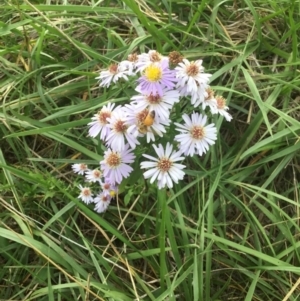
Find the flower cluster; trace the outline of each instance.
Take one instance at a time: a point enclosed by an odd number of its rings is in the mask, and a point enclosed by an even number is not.
[[[111,200],[117,193],[117,187],[115,184],[111,183],[109,179],[104,177],[103,173],[100,169],[96,169],[90,170],[86,164],[80,163],[82,164],[72,164],[72,168],[74,172],[85,176],[86,181],[92,183],[96,183],[101,186],[101,191],[94,198],[94,196],[91,190],[91,187],[79,185],[80,193],[79,197],[85,204],[95,203],[95,211],[100,213],[105,211],[109,205]]]
[[[140,163],[140,169],[148,169],[143,174],[145,179],[150,178],[150,184],[156,181],[159,189],[166,187],[172,188],[173,184],[184,178],[184,171],[185,165],[180,164],[186,156],[203,155],[208,151],[210,146],[214,144],[217,138],[217,130],[214,124],[208,122],[208,117],[204,112],[208,107],[210,114],[220,114],[229,122],[232,118],[228,111],[226,100],[221,96],[215,96],[214,92],[209,85],[210,74],[204,72],[202,60],[190,61],[175,52],[170,53],[168,57],[162,55],[153,49],[147,53],[130,55],[127,60],[111,65],[96,78],[100,80],[100,87],[108,87],[120,81],[128,81],[134,77],[133,83],[136,94],[130,98],[130,102],[122,106],[116,106],[113,102],[102,106],[101,110],[95,114],[89,124],[89,137],[98,137],[103,141],[107,148],[97,170],[89,170],[85,164],[73,164],[73,171],[84,176],[88,182],[98,183],[101,187],[101,192],[94,198],[90,188],[79,186],[81,192],[79,196],[85,203],[96,203],[95,211],[100,212],[105,211],[113,195],[117,193],[117,188],[124,178],[128,178],[133,169],[130,164],[134,163],[137,159],[135,153],[136,147],[143,147],[143,143],[151,143],[157,156],[143,155],[148,160]],[[179,133],[173,137],[168,131],[172,124],[171,114],[181,112],[183,123],[174,122],[175,130]],[[154,144],[155,140],[162,137],[167,140],[165,147],[161,144]],[[194,107],[193,112],[188,107]]]

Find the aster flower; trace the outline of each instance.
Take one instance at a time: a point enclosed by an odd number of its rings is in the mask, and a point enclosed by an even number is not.
[[[231,121],[232,117],[227,111],[229,109],[227,105],[226,107],[226,99],[225,99],[221,96],[217,96],[215,97],[216,101],[216,107],[211,109],[212,113],[214,114],[218,113],[223,116],[224,116],[227,121]]]
[[[215,111],[217,105],[217,101],[214,96],[214,92],[211,88],[207,88],[209,89],[206,89],[206,94],[205,98],[202,102],[202,109],[205,110],[207,106],[209,107],[212,112]]]
[[[147,108],[151,111],[155,111],[156,116],[159,116],[161,120],[168,120],[170,112],[174,104],[179,102],[179,98],[180,96],[178,90],[170,90],[166,88],[162,88],[162,95],[156,94],[144,94],[136,95],[131,98],[133,104],[137,104],[136,109],[140,111]],[[141,93],[140,89],[136,89],[137,91]]]
[[[143,70],[142,75],[138,80],[139,84],[137,88],[143,93],[156,95],[157,94],[161,96],[163,95],[163,88],[172,89],[175,85],[176,79],[174,70],[169,69],[168,59],[164,59],[159,63],[152,63]]]
[[[158,157],[158,158],[153,157],[146,154],[142,156],[152,161],[146,161],[141,163],[141,168],[146,169],[151,168],[143,174],[146,179],[151,177],[150,182],[151,184],[157,179],[158,188],[160,189],[166,187],[173,188],[173,182],[178,183],[178,180],[182,180],[185,173],[181,170],[185,168],[185,165],[179,164],[174,162],[180,161],[184,159],[184,157],[181,157],[181,153],[179,152],[172,151],[173,148],[169,141],[166,146],[166,151],[160,143],[158,146],[154,145],[153,146]]]
[[[204,68],[202,65],[202,60],[198,60],[194,62],[190,62],[186,59],[183,59],[183,61],[179,63],[177,67],[175,68],[177,81],[177,87],[180,88],[186,86],[187,92],[192,93],[197,93],[197,92],[199,85],[201,85],[205,86],[208,84],[211,74],[202,73],[204,72]]]
[[[102,192],[95,197],[94,201],[96,204],[94,210],[99,213],[102,213],[106,211],[109,205],[111,200],[111,196],[103,193],[104,192]]]
[[[137,67],[138,59],[138,55],[135,53],[128,55],[128,59],[121,62],[120,61],[120,65],[124,68],[127,69],[129,74],[131,75],[135,75],[136,73],[135,71]]]
[[[80,195],[77,197],[80,199],[85,203],[88,204],[92,202],[93,202],[93,195],[90,188],[88,187],[84,187],[81,185],[79,185],[79,189],[81,190]]]
[[[178,128],[176,130],[182,133],[175,136],[175,140],[180,143],[180,152],[186,155],[193,156],[195,153],[199,155],[205,154],[209,148],[209,146],[214,144],[217,137],[217,130],[214,124],[205,125],[207,121],[207,117],[202,115],[198,113],[193,112],[190,118],[187,114],[183,114],[183,119],[185,122],[184,126],[176,122],[175,124]]]
[[[128,65],[126,64],[111,64],[108,69],[108,70],[101,71],[99,76],[94,79],[100,79],[100,87],[109,87],[113,81],[113,83],[115,83],[122,78],[123,79],[127,81],[128,80],[128,76],[132,75],[132,70],[130,70]]]
[[[206,84],[200,84],[197,89],[196,92],[191,92],[191,103],[194,107],[198,107],[201,103],[203,109],[203,104],[205,101],[206,97],[208,97],[208,95],[207,90],[209,86]]]
[[[85,175],[84,174],[88,169],[87,165],[83,163],[76,163],[78,164],[73,164],[72,167],[74,173],[77,173],[81,175]]]
[[[135,156],[131,151],[127,143],[122,151],[115,151],[108,149],[104,154],[104,159],[100,162],[101,168],[103,172],[104,177],[109,180],[112,185],[115,185],[116,183],[120,184],[123,178],[127,178],[133,170],[131,166],[127,165],[134,162]]]
[[[96,137],[100,132],[100,139],[104,141],[109,133],[110,133],[110,127],[108,126],[108,122],[107,118],[110,118],[114,110],[115,103],[108,103],[108,105],[107,106],[103,106],[101,110],[96,114],[92,117],[92,122],[88,123],[89,127],[90,125],[89,132],[89,136],[94,137]],[[115,110],[119,108],[120,107],[116,107]]]
[[[117,193],[118,189],[116,185],[112,185],[111,181],[109,179],[105,178],[103,184],[102,182],[101,187],[102,189],[104,194],[111,195],[109,196],[114,197]]]
[[[139,143],[134,135],[128,131],[129,124],[128,121],[125,108],[121,109],[123,110],[120,109],[114,112],[114,114],[110,117],[112,118],[108,118],[109,126],[111,130],[106,139],[106,144],[111,148],[116,151],[121,151],[124,149],[125,145],[125,138],[133,150]]]
[[[139,55],[138,56],[138,60],[136,63],[136,64],[138,71],[142,71],[148,66],[153,63],[159,63],[163,60],[168,60],[168,57],[165,57],[155,50],[151,50],[147,53],[143,53]]]
[[[128,132],[132,134],[133,136],[137,137],[141,137],[146,135],[148,144],[151,140],[155,142],[155,134],[161,137],[166,133],[165,127],[170,125],[170,119],[162,120],[156,115],[155,111],[152,111],[146,108],[147,109],[140,110],[139,106],[132,103],[128,104],[130,105],[126,105],[127,113],[130,126],[128,128]]]
[[[96,169],[92,170],[87,170],[86,173],[85,178],[86,176],[87,181],[95,183],[96,182],[97,182],[101,183],[102,173],[99,169]]]
[[[205,99],[208,95],[208,93],[206,91],[209,86],[208,84],[206,85],[199,85],[197,90],[195,91],[197,92],[192,91],[188,91],[188,87],[187,85],[182,87],[177,87],[178,93],[179,91],[180,96],[184,97],[186,96],[190,96],[190,100],[192,105],[195,107],[197,107],[205,101]]]

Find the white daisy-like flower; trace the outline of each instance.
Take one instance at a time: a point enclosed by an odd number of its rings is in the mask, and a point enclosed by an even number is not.
[[[215,111],[215,110],[217,106],[217,101],[214,96],[214,92],[211,88],[207,88],[206,91],[207,95],[202,103],[202,109],[205,110],[207,106],[208,107],[210,108],[211,112]]]
[[[76,163],[78,164],[73,164],[72,167],[74,173],[77,173],[81,175],[85,175],[83,174],[88,170],[88,166],[86,164],[82,163]]]
[[[202,104],[202,108],[205,101],[206,97],[208,97],[207,88],[208,90],[209,85],[207,84],[200,84],[196,92],[191,92],[191,104],[195,107],[197,107]]]
[[[136,66],[138,71],[142,71],[151,64],[154,63],[159,63],[163,60],[169,60],[168,57],[165,57],[155,50],[151,50],[147,53],[143,53],[139,55],[138,54],[138,59],[136,63]]]
[[[125,144],[126,139],[132,149],[135,149],[136,145],[139,144],[139,143],[136,138],[132,133],[128,132],[129,123],[128,122],[128,118],[126,114],[126,110],[127,109],[123,108],[113,112],[115,113],[109,118],[108,117],[109,126],[111,130],[109,134],[107,135],[106,140],[106,144],[115,151],[121,151],[125,148]]]
[[[96,169],[92,170],[87,170],[85,174],[85,176],[88,182],[94,182],[92,183],[99,182],[100,184],[102,183],[101,179],[103,175],[101,171],[99,169]]]
[[[103,106],[101,110],[90,119],[94,120],[87,125],[90,126],[89,131],[89,136],[94,137],[96,137],[100,132],[100,139],[104,141],[109,133],[110,133],[110,127],[108,126],[108,122],[107,118],[110,118],[114,110],[115,103],[108,103],[107,106]],[[119,107],[119,106],[115,108],[116,111]]]
[[[179,91],[180,96],[184,97],[186,96],[190,96],[190,100],[192,105],[195,107],[197,107],[204,101],[208,94],[207,95],[206,89],[205,87],[199,86],[199,89],[195,92],[191,92],[187,90],[187,86],[182,86],[184,87],[177,87],[178,93]],[[207,87],[209,87],[208,84]]]
[[[166,131],[165,127],[170,125],[170,119],[162,120],[157,116],[154,110],[152,111],[147,108],[140,110],[140,107],[135,104],[131,103],[126,105],[127,113],[130,126],[128,128],[128,132],[132,134],[136,137],[142,137],[146,135],[148,144],[151,141],[155,141],[155,135],[162,137]]]
[[[184,126],[176,122],[175,124],[178,128],[176,130],[182,133],[175,136],[175,140],[180,143],[180,152],[187,156],[193,156],[195,153],[201,156],[207,152],[209,148],[209,146],[214,144],[217,137],[217,130],[214,124],[205,125],[207,121],[207,117],[202,115],[198,113],[193,112],[190,118],[187,114],[183,114],[183,119],[185,122]]]
[[[124,60],[119,63],[120,68],[125,69],[123,70],[127,70],[127,72],[126,72],[128,76],[132,76],[136,75],[135,68],[135,63],[127,60]]]
[[[127,60],[128,61],[133,65],[133,69],[136,69],[136,63],[138,62],[139,58],[138,54],[136,53],[132,53],[128,55]]]
[[[100,83],[99,86],[102,87],[109,87],[113,81],[114,84],[115,83],[119,80],[121,79],[128,80],[128,76],[132,75],[132,70],[128,69],[128,65],[126,64],[111,64],[107,70],[101,71],[99,76],[94,79],[99,79]]]
[[[206,85],[199,85],[197,90],[195,91],[197,92],[192,91],[188,91],[188,87],[187,85],[182,87],[177,87],[177,89],[180,95],[181,96],[183,97],[190,96],[190,100],[192,105],[195,107],[197,107],[205,101],[205,99],[208,95],[209,94],[205,91],[208,89],[209,85],[208,84]]]
[[[159,117],[162,121],[164,120],[168,120],[170,112],[174,104],[179,102],[179,98],[180,96],[178,90],[171,90],[164,88],[162,90],[162,95],[156,94],[157,95],[149,94],[142,94],[136,95],[131,98],[133,104],[136,104],[137,111],[141,111],[147,108],[151,111],[155,111],[155,115]],[[140,93],[142,92],[138,89],[135,89]]]
[[[112,197],[109,195],[102,192],[101,193],[97,195],[94,199],[94,203],[96,203],[94,210],[99,213],[102,213],[106,211],[110,203]]]
[[[213,114],[217,114],[218,113],[223,116],[224,116],[227,121],[231,121],[232,120],[232,116],[226,111],[230,109],[228,108],[230,107],[226,106],[226,98],[225,100],[222,96],[218,96],[218,94],[215,98],[217,103],[215,108],[212,108],[211,111]]]
[[[94,198],[93,200],[93,195],[90,188],[88,187],[84,187],[81,185],[79,185],[79,189],[81,190],[80,195],[79,194],[78,198],[81,199],[84,203],[89,204],[92,202],[93,202]]]
[[[173,149],[172,145],[168,141],[165,151],[161,143],[158,146],[154,145],[153,146],[158,157],[158,158],[153,157],[146,154],[142,155],[152,161],[141,162],[141,169],[150,169],[143,174],[146,179],[151,178],[149,183],[153,183],[157,178],[157,184],[159,189],[166,187],[173,188],[173,182],[178,183],[178,181],[183,179],[185,173],[182,171],[186,166],[175,162],[184,160],[184,157],[181,157],[181,152],[172,151]]]
[[[126,144],[124,149],[120,152],[109,149],[104,153],[104,159],[100,162],[101,168],[103,172],[104,177],[109,180],[112,185],[120,184],[123,178],[127,178],[129,176],[133,169],[129,164],[134,163],[135,155],[131,151],[128,144]]]
[[[204,73],[204,68],[202,65],[202,60],[198,60],[194,62],[190,62],[189,60],[185,59],[183,59],[183,61],[179,63],[177,67],[175,69],[176,73],[177,83],[176,87],[178,88],[182,88],[186,85],[186,91],[189,93],[197,93],[198,87],[202,85],[207,85],[211,74]]]

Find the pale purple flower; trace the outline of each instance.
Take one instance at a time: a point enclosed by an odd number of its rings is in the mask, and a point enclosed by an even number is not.
[[[150,169],[143,174],[146,179],[151,178],[149,183],[153,183],[157,178],[157,184],[159,189],[164,188],[166,185],[169,189],[173,187],[173,182],[178,183],[178,181],[183,179],[185,173],[181,170],[186,166],[175,162],[182,161],[185,157],[181,157],[181,153],[179,152],[172,151],[173,149],[172,145],[168,142],[166,146],[166,151],[160,143],[158,146],[154,145],[153,146],[158,157],[158,158],[153,157],[145,154],[143,156],[152,161],[146,161],[141,163],[141,169]]]
[[[117,194],[118,190],[117,184],[116,186],[114,183],[114,186],[108,178],[105,178],[101,185],[102,190],[104,194],[111,195],[109,196],[113,197]]]
[[[155,95],[157,94],[161,96],[163,95],[163,88],[171,89],[175,86],[176,80],[175,74],[174,70],[169,69],[169,63],[167,59],[163,59],[160,63],[152,63],[143,70],[142,75],[138,80],[139,84],[137,88],[142,93],[147,94],[151,94]]]
[[[98,213],[102,213],[106,211],[110,203],[112,197],[109,195],[105,194],[102,192],[101,191],[94,199],[94,203],[96,204],[94,210]]]
[[[136,138],[132,133],[128,132],[129,123],[128,122],[128,118],[126,114],[126,110],[127,109],[123,108],[113,112],[115,113],[110,117],[112,118],[108,118],[109,126],[111,129],[110,133],[107,135],[106,140],[106,144],[111,148],[116,151],[121,151],[124,149],[126,141],[129,143],[131,148],[134,149],[139,142],[138,142]]]
[[[123,178],[127,178],[133,170],[131,166],[127,165],[134,162],[135,156],[131,151],[127,143],[122,151],[115,151],[108,149],[104,154],[104,159],[100,162],[101,168],[103,172],[104,177],[109,180],[112,185],[120,184]]]
[[[215,144],[215,140],[217,139],[217,130],[214,124],[205,125],[207,121],[207,117],[201,114],[193,112],[190,118],[187,114],[183,114],[182,118],[185,122],[184,126],[176,122],[175,124],[178,128],[176,130],[182,133],[175,136],[175,140],[179,142],[180,144],[179,148],[181,153],[187,156],[193,156],[195,153],[201,156],[207,152],[209,148],[209,146]]]

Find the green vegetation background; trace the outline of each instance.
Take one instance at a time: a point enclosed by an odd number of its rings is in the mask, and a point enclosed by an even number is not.
[[[8,1],[1,1],[0,28],[0,273],[0,300],[156,300],[218,301],[231,300],[300,300],[299,184],[300,164],[299,39],[300,1],[251,0],[221,1],[138,0],[102,1]],[[106,101],[122,102],[128,100],[127,92],[118,87],[106,92],[99,88],[95,76],[112,61],[123,60],[132,51],[143,52],[153,48],[164,54],[177,49],[190,60],[203,59],[207,72],[212,73],[211,86],[228,99],[233,120],[229,123],[221,118],[216,120],[219,131],[219,140],[206,156],[188,160],[188,176],[185,183],[177,184],[172,192],[159,191],[139,180],[125,187],[118,200],[102,215],[97,214],[89,207],[78,201],[77,177],[71,172],[70,165],[75,162],[99,162],[102,147],[100,143],[87,137],[87,122]]]

